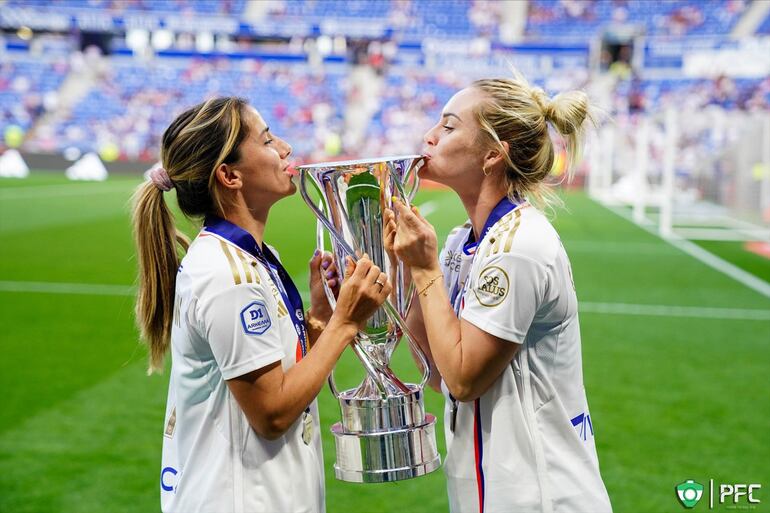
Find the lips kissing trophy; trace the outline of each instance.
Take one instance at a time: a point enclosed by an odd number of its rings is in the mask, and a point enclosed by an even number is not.
[[[429,367],[425,356],[408,331],[405,321],[413,295],[414,285],[406,282],[403,264],[390,259],[383,245],[383,209],[392,207],[392,198],[396,197],[406,204],[410,204],[419,185],[418,171],[425,159],[420,155],[411,155],[299,166],[301,195],[318,218],[318,247],[323,250],[323,226],[328,230],[338,268],[342,270],[345,257],[350,256],[355,260],[365,252],[388,276],[393,286],[393,294],[373,315],[353,342],[353,349],[366,370],[366,378],[357,388],[338,392],[332,371],[329,377],[329,384],[341,407],[342,420],[331,427],[336,443],[335,475],[338,479],[351,482],[390,482],[421,476],[437,469],[441,465],[435,437],[435,416],[425,412],[423,401],[424,388],[430,375]],[[403,334],[422,366],[422,380],[420,384],[403,383],[389,368],[390,359]],[[311,186],[320,194],[321,206],[316,206],[309,193]],[[326,292],[331,304],[335,306],[333,294],[326,286]]]

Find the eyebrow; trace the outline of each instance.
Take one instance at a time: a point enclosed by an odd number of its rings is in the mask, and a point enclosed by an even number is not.
[[[269,126],[267,126],[260,132],[260,136],[268,132],[269,132],[270,129]]]
[[[459,116],[456,115],[456,114],[449,112],[445,112],[447,113],[442,113],[442,118],[453,117],[457,119],[461,124],[462,122],[462,121]]]

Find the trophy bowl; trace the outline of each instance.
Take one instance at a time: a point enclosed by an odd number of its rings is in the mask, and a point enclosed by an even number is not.
[[[318,219],[318,247],[323,250],[323,228],[329,233],[335,258],[340,270],[347,255],[355,260],[364,253],[388,276],[393,288],[391,296],[370,318],[353,343],[353,350],[367,371],[364,380],[357,388],[337,391],[333,371],[329,377],[330,388],[340,404],[342,419],[332,427],[336,448],[335,474],[338,479],[351,482],[388,482],[412,478],[429,473],[441,466],[435,438],[435,417],[425,412],[423,394],[430,372],[425,356],[410,334],[405,321],[413,298],[414,286],[406,282],[403,265],[385,251],[383,243],[383,210],[391,207],[394,196],[409,205],[419,186],[418,171],[425,159],[418,155],[409,155],[304,165],[298,167],[301,195]],[[403,383],[389,367],[390,359],[403,335],[422,366],[422,379],[419,384]],[[312,187],[320,198],[320,206],[316,205],[310,195]],[[331,304],[335,306],[333,295],[327,286],[326,292]]]

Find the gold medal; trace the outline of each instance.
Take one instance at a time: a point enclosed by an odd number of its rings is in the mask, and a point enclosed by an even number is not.
[[[302,438],[305,444],[309,445],[312,439],[313,429],[313,418],[311,414],[304,411],[302,419]]]

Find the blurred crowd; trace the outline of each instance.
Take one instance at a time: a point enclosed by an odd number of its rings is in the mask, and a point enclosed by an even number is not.
[[[527,35],[535,37],[557,37],[570,36],[586,38],[592,36],[603,27],[610,24],[623,25],[634,25],[647,35],[666,36],[688,36],[722,34],[728,34],[748,5],[747,0],[688,0],[656,2],[649,0],[530,0],[527,27]]]
[[[236,58],[157,57],[150,59],[98,55],[91,50],[62,52],[44,57],[31,51],[4,54],[0,64],[0,145],[41,152],[57,152],[73,157],[96,150],[104,160],[155,160],[164,128],[183,109],[213,96],[230,95],[245,97],[261,112],[273,131],[291,139],[299,161],[420,151],[422,134],[437,121],[442,106],[454,92],[473,79],[461,66],[429,71],[421,64],[399,63],[383,51],[363,63],[377,74],[356,79],[348,62],[314,63]],[[603,23],[642,19],[648,33],[669,34],[727,33],[748,4],[739,0],[698,0],[682,0],[675,2],[650,2],[643,0],[580,1],[576,0],[530,0],[526,32],[532,36],[596,33]],[[737,79],[722,75],[707,79],[641,77],[632,69],[630,52],[620,53],[605,69],[611,80],[606,108],[612,116],[632,116],[672,105],[692,111],[711,105],[730,110],[770,110],[770,78]],[[502,14],[499,2],[484,0],[436,3],[412,1],[333,0],[309,1],[270,1],[265,15],[277,21],[294,19],[321,20],[338,11],[363,20],[380,17],[391,26],[414,32],[450,31],[475,37],[493,32]],[[147,1],[74,0],[66,5],[110,10],[183,10],[202,5],[175,0]],[[574,88],[593,89],[587,67],[567,72],[551,71],[538,83],[551,93]],[[217,0],[204,8],[237,15],[248,7],[244,0]],[[426,6],[445,5],[441,12],[428,12]],[[48,4],[40,0],[30,0],[27,5]],[[430,18],[431,25],[419,21]]]

